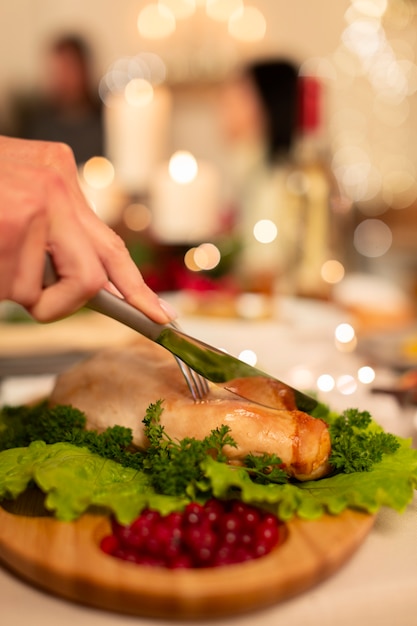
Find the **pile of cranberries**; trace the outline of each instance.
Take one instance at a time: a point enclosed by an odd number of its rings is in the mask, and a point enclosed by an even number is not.
[[[101,542],[101,549],[107,554],[137,564],[163,567],[172,569],[185,568],[201,568],[221,566],[239,563],[261,557],[270,552],[279,542],[282,537],[279,520],[273,515],[237,500],[223,501],[212,499],[203,506],[196,503],[190,503],[183,512],[175,512],[163,517],[158,512],[147,509],[129,525],[123,525],[115,521],[112,522],[112,533],[104,537]]]

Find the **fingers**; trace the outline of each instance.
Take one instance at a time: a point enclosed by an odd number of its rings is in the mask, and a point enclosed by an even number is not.
[[[39,297],[40,287],[40,280],[43,260],[42,255],[47,228],[43,203],[39,201],[39,194],[37,189],[33,187],[29,179],[33,175],[37,186],[39,179],[39,170],[27,168],[17,171],[15,165],[3,160],[0,163],[0,299],[10,299],[26,307],[34,302]]]
[[[176,318],[177,313],[170,304],[159,298],[157,294],[151,290],[145,282],[138,268],[131,258],[124,242],[118,235],[96,216],[89,206],[85,203],[87,210],[79,211],[79,218],[82,225],[89,236],[90,242],[94,247],[108,277],[120,295],[128,301],[131,305],[136,307],[157,323],[167,323]]]
[[[52,257],[58,279],[56,283],[42,290],[39,299],[29,308],[29,312],[39,321],[48,321],[62,317],[78,310],[100,289],[106,285],[108,279],[104,268],[98,257],[94,248],[73,210],[70,196],[59,178],[49,180],[48,186],[47,201],[49,207],[59,207],[59,211],[51,210],[49,215],[47,240],[46,245]]]
[[[93,213],[79,187],[76,164],[70,148],[64,144],[23,140],[0,137],[0,159],[20,172],[23,166],[23,176],[16,186],[14,197],[0,204],[0,217],[6,206],[16,218],[14,226],[18,232],[13,243],[4,249],[0,246],[0,298],[9,298],[23,305],[38,321],[50,321],[72,313],[83,305],[101,288],[111,283],[129,303],[142,311],[156,322],[167,323],[176,317],[176,312],[146,285],[137,267],[131,258],[123,241]],[[42,290],[42,278],[45,250],[49,250],[52,255],[59,278],[58,282]],[[10,186],[10,182],[0,178],[0,201],[2,192]]]
[[[50,321],[71,313],[79,308],[107,282],[107,276],[98,256],[79,220],[65,182],[58,172],[44,167],[23,164],[0,157],[0,299],[9,299],[23,306],[39,321]],[[48,248],[53,253],[61,280],[50,289],[42,290],[42,278],[45,259],[45,252]]]
[[[39,299],[41,293],[42,277],[44,258],[44,245],[46,234],[45,221],[40,214],[32,218],[27,226],[14,241],[9,240],[7,249],[3,249],[2,259],[3,263],[0,272],[0,295],[17,303],[28,309]]]
[[[105,224],[97,217],[88,204],[80,188],[74,159],[71,150],[63,144],[50,144],[46,142],[37,142],[40,146],[43,163],[53,167],[70,183],[69,190],[81,224],[88,235],[90,243],[95,250],[109,279],[126,300],[158,323],[167,323],[177,316],[176,312],[169,304],[162,300],[146,285],[138,268],[131,258],[123,241]],[[68,283],[68,290],[73,286]]]
[[[177,317],[176,311],[166,302],[148,287],[143,278],[136,265],[131,258],[122,239],[118,237],[112,230],[105,239],[104,245],[101,241],[97,242],[102,263],[111,282],[117,289],[127,302],[140,310],[157,323],[166,324]]]

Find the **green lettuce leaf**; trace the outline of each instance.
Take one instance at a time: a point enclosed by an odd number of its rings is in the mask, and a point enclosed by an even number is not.
[[[313,519],[318,518],[325,513],[338,514],[347,508],[354,508],[370,513],[375,513],[383,506],[388,506],[400,512],[404,511],[413,498],[414,489],[417,488],[417,450],[410,449],[410,440],[400,440],[400,447],[393,455],[387,455],[370,472],[355,472],[347,474],[342,473],[318,480],[299,483],[258,485],[252,482],[245,471],[220,464],[209,458],[205,461],[205,471],[212,484],[213,494],[218,498],[230,497],[236,489],[243,501],[263,506],[267,505],[280,519],[287,521],[296,515],[305,519]]]
[[[178,509],[185,504],[185,499],[158,495],[149,484],[149,479],[144,473],[97,455],[84,448],[65,443],[47,444],[38,440],[25,448],[14,448],[0,452],[0,500],[4,498],[14,499],[22,493],[32,484],[37,485],[45,494],[45,507],[59,519],[65,521],[72,521],[93,506],[105,507],[114,513],[117,519],[122,523],[129,523],[146,507],[156,508],[165,514]]]
[[[31,484],[36,484],[45,494],[45,505],[59,520],[72,521],[93,506],[103,507],[114,514],[121,523],[129,523],[146,507],[154,508],[163,514],[182,509],[188,501],[186,497],[156,494],[146,473],[103,458],[85,449],[66,443],[47,444],[35,441],[29,447],[6,450],[0,453],[0,498],[15,498]],[[238,497],[246,502],[269,509],[286,522],[296,515],[305,519],[316,519],[326,512],[337,514],[349,507],[375,514],[382,506],[389,506],[400,512],[404,510],[412,499],[414,490],[417,486],[417,450],[411,449],[411,441],[398,438],[399,447],[394,453],[387,455],[369,472],[340,473],[320,480],[301,483],[273,484],[260,484],[252,481],[247,471],[215,460],[208,455],[201,464],[203,479],[189,490],[189,499],[226,498]]]

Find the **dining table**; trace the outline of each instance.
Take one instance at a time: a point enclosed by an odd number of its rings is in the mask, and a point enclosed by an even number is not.
[[[362,347],[362,329],[357,329],[351,312],[333,302],[293,297],[276,297],[268,315],[232,315],[228,316],[195,314],[185,305],[184,294],[167,294],[180,313],[179,322],[185,332],[253,363],[262,370],[291,384],[314,392],[320,400],[338,411],[353,407],[370,411],[374,419],[386,430],[402,437],[411,438],[413,447],[417,445],[417,406],[400,404],[394,395],[373,392],[373,388],[394,385],[399,372]],[[405,510],[400,512],[384,507],[377,513],[371,530],[353,553],[335,572],[303,592],[253,612],[224,617],[219,622],[232,626],[275,626],[279,624],[287,626],[410,626],[417,625],[417,491]],[[58,374],[97,351],[110,347],[128,345],[135,337],[135,332],[117,322],[92,311],[82,311],[69,318],[49,324],[38,324],[30,320],[17,323],[5,318],[0,320],[0,405],[20,404],[47,396],[53,387]],[[0,607],[1,623],[10,626],[74,626],[167,626],[174,623],[207,625],[216,623],[213,619],[182,620],[173,615],[171,620],[128,615],[89,607],[66,600],[28,583],[4,565],[0,565]],[[338,339],[337,328],[353,329],[353,337],[345,342]]]

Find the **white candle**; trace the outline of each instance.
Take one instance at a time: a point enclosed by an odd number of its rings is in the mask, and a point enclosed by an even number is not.
[[[219,231],[220,204],[219,193],[220,184],[219,175],[215,167],[209,162],[199,161],[197,173],[193,179],[187,182],[178,182],[170,175],[168,162],[159,165],[152,180],[150,195],[150,203],[152,214],[152,229],[156,237],[162,242],[175,244],[205,242]]]
[[[144,193],[148,190],[151,174],[156,164],[167,156],[167,140],[169,136],[169,127],[171,115],[171,93],[166,87],[156,87],[153,92],[153,98],[149,101],[145,102],[138,100],[136,104],[127,101],[124,93],[110,93],[106,99],[105,116],[106,154],[113,164],[115,168],[116,179],[128,193]]]

